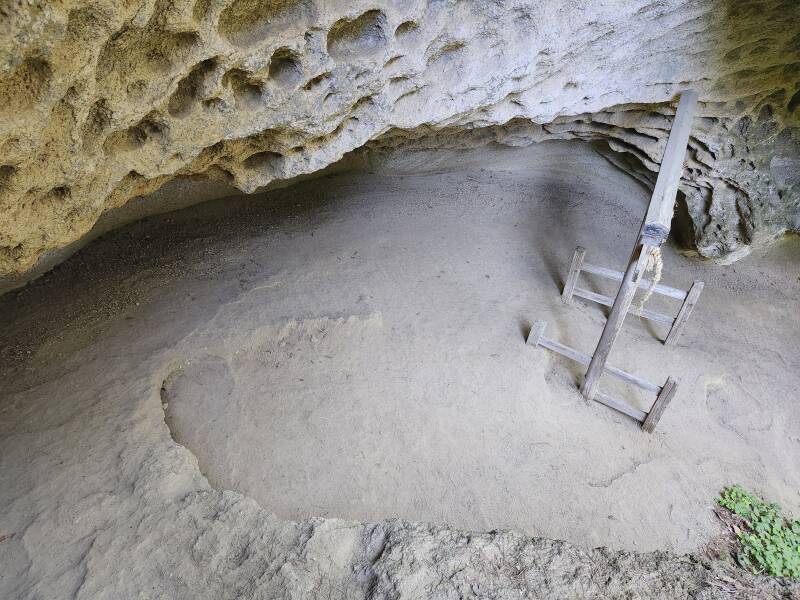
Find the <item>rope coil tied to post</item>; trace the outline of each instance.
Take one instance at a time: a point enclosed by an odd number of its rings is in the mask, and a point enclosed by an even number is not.
[[[653,271],[654,273],[649,285],[644,295],[637,304],[639,311],[643,309],[645,304],[652,295],[662,276],[663,263],[661,249],[657,247],[650,251],[644,271],[645,276],[648,272]],[[640,313],[640,319],[642,318]]]

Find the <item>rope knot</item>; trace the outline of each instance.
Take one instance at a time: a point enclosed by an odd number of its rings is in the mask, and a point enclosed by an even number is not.
[[[638,303],[637,307],[640,313],[646,303],[652,295],[657,284],[661,280],[663,265],[661,250],[660,248],[655,248],[650,251],[645,267],[644,274],[646,274],[650,271],[654,271],[652,279],[644,295]]]

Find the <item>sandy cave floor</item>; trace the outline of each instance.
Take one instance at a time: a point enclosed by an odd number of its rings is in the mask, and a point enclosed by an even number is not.
[[[586,303],[565,308],[558,295],[575,244],[588,247],[587,261],[621,269],[648,201],[648,191],[582,143],[546,143],[528,148],[450,153],[422,174],[354,173],[319,179],[257,198],[230,198],[151,218],[110,233],[26,288],[1,297],[0,500],[0,550],[7,586],[38,577],[69,586],[93,549],[113,554],[116,541],[95,539],[136,514],[139,533],[156,507],[210,486],[244,493],[282,520],[326,516],[367,522],[394,517],[480,531],[508,528],[589,548],[699,550],[718,529],[710,508],[721,486],[739,481],[800,514],[800,320],[800,239],[791,238],[729,267],[714,266],[665,248],[664,283],[684,287],[701,278],[707,285],[680,345],[669,349],[659,343],[667,331],[629,317],[611,362],[661,384],[669,373],[681,379],[680,390],[654,435],[643,434],[635,422],[600,405],[586,406],[576,388],[581,370],[565,359],[524,345],[524,334],[534,319],[548,320],[548,336],[590,352],[604,324],[604,308]],[[605,378],[603,388],[647,410],[649,398]],[[609,283],[587,277],[584,287],[613,293]],[[650,306],[675,311],[674,301],[653,299]]]

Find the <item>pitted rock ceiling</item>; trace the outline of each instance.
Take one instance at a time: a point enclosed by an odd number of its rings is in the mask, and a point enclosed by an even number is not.
[[[198,176],[225,181],[248,193],[275,180],[317,171],[359,148],[459,146],[493,141],[515,145],[552,138],[596,140],[620,154],[617,164],[652,181],[663,150],[677,93],[688,86],[699,90],[700,100],[682,186],[697,248],[704,256],[733,258],[786,232],[800,229],[800,7],[795,0],[438,1],[228,0],[6,1],[0,10],[0,275],[27,271],[45,252],[62,247],[84,235],[104,212],[150,192],[176,177]]]

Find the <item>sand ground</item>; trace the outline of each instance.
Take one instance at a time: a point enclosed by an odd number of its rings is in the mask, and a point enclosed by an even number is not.
[[[112,559],[120,524],[134,518],[137,530],[162,527],[169,514],[156,509],[196,491],[235,490],[284,521],[324,516],[368,522],[395,517],[479,531],[510,529],[592,548],[698,551],[718,529],[710,508],[721,486],[741,482],[800,514],[800,276],[800,239],[788,238],[764,254],[722,267],[664,248],[664,282],[681,288],[700,278],[707,287],[677,348],[660,345],[666,330],[629,317],[611,362],[660,384],[670,375],[680,378],[679,392],[654,435],[642,434],[636,422],[599,404],[587,405],[576,390],[582,370],[565,359],[524,345],[525,331],[535,319],[548,321],[548,336],[590,352],[605,322],[605,308],[580,302],[570,308],[560,303],[560,290],[574,246],[583,244],[592,263],[621,269],[626,260],[649,197],[647,190],[581,143],[545,143],[525,149],[487,149],[397,160],[372,172],[330,176],[255,198],[230,198],[151,218],[104,235],[40,280],[0,298],[3,364],[0,368],[0,537],[4,589],[80,589],[94,551]],[[606,378],[602,388],[646,410],[651,398]],[[587,277],[584,287],[613,293],[613,284]],[[676,302],[655,298],[647,305],[674,313]]]

